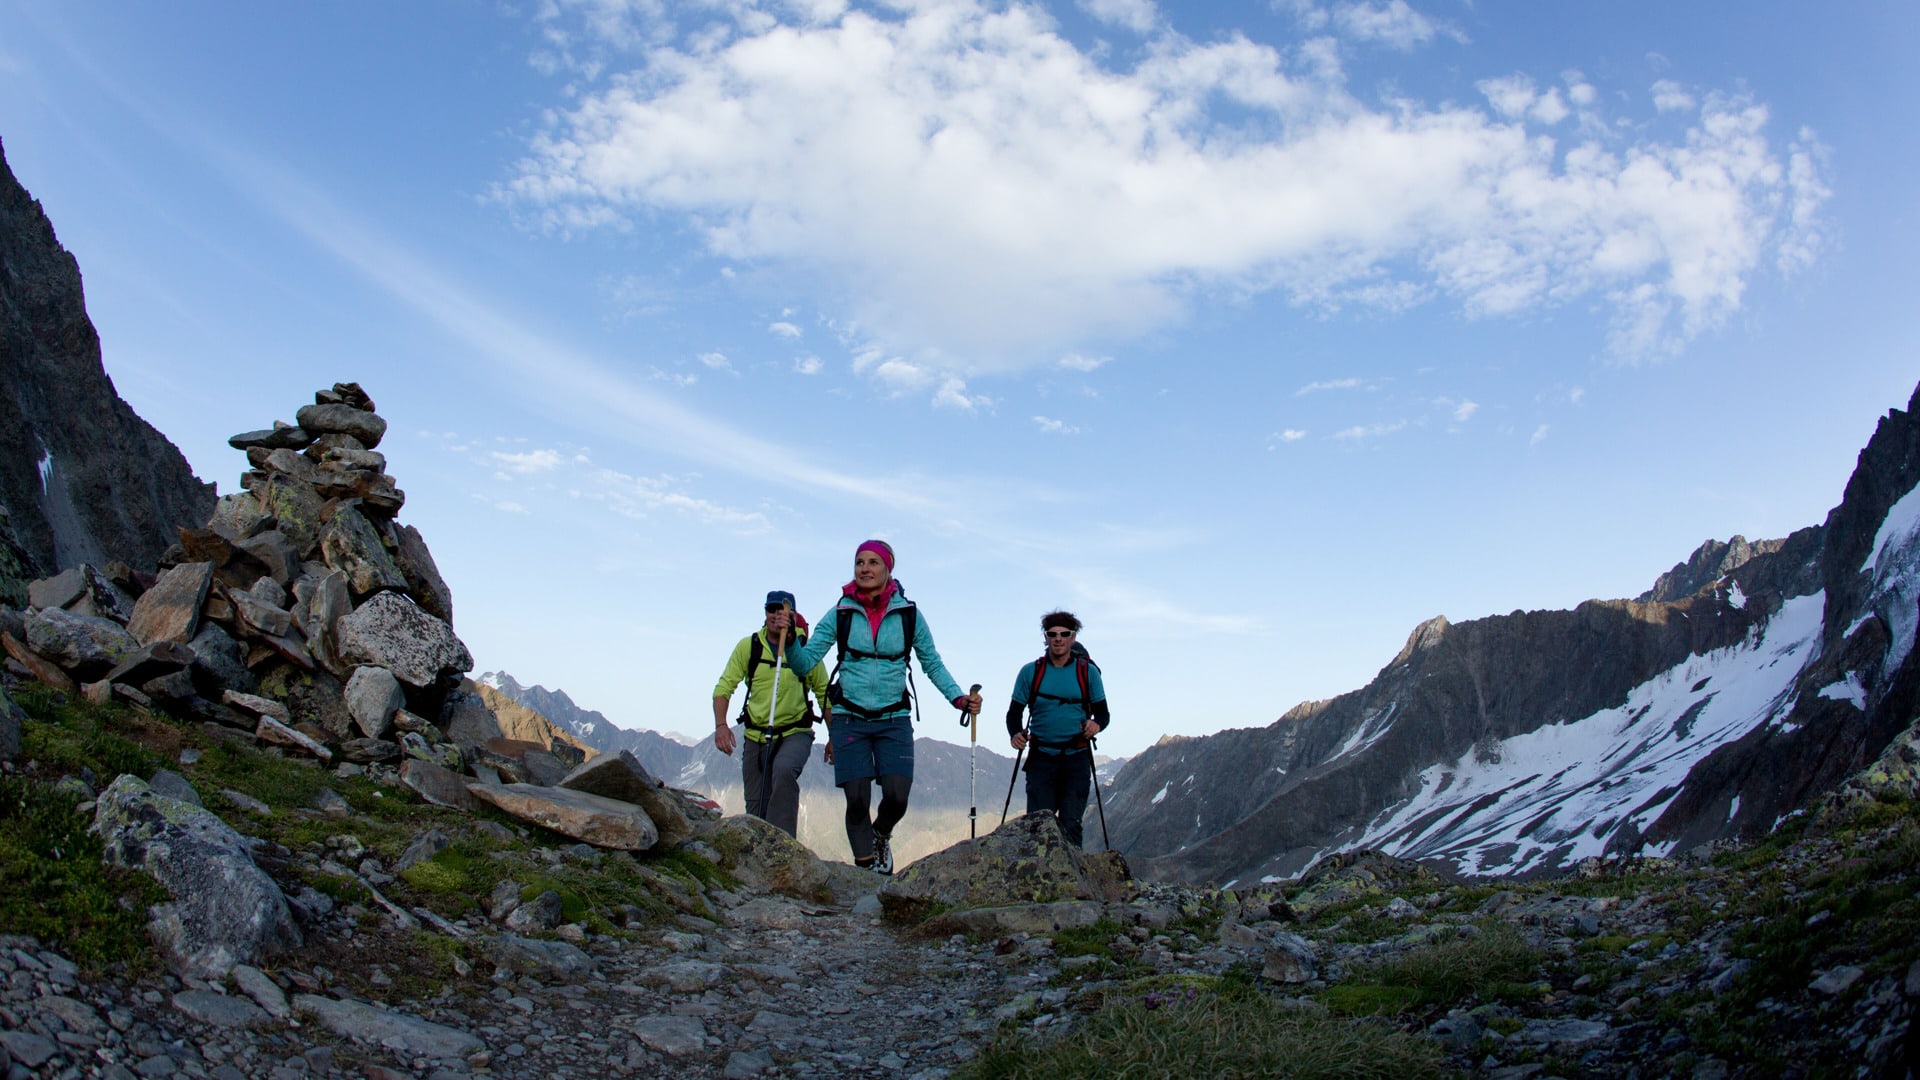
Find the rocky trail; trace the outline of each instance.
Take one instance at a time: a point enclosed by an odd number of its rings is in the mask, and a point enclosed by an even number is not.
[[[389,983],[408,965],[408,943],[397,934],[358,934],[332,944],[335,963],[242,977],[229,992],[168,976],[146,983],[82,980],[71,963],[23,938],[0,942],[0,1063],[11,1057],[11,1077],[448,1077],[478,1075],[533,1080],[619,1076],[938,1076],[974,1055],[973,1045],[994,1029],[993,1011],[1024,990],[1044,983],[1047,971],[1007,969],[986,945],[929,940],[883,927],[871,893],[851,908],[805,905],[772,896],[743,901],[722,925],[695,918],[641,940],[602,939],[586,948],[592,969],[476,972],[426,999],[396,1002],[390,1011],[366,1005],[339,1015],[293,1017],[291,1002],[304,993],[352,1002],[346,983],[363,978]],[[328,1027],[331,1022],[373,1038],[360,1042]]]

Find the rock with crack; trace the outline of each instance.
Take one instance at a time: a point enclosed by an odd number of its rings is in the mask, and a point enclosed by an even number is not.
[[[154,907],[149,931],[177,973],[195,978],[220,980],[235,964],[248,963],[302,944],[302,939],[280,887],[253,862],[247,841],[215,815],[199,807],[159,795],[138,778],[124,773],[97,799],[93,829],[103,838],[107,863],[148,873],[172,896],[172,902]]]
[[[659,843],[666,848],[676,847],[694,834],[694,828],[686,813],[684,800],[653,777],[630,751],[624,749],[617,755],[601,755],[576,767],[559,782],[560,786],[640,805],[655,823],[659,833]]]
[[[709,827],[700,837],[722,855],[721,866],[744,884],[804,900],[825,901],[831,898],[828,869],[816,855],[782,830],[759,818],[747,815],[725,817]]]
[[[140,644],[121,625],[108,618],[76,614],[60,608],[46,608],[33,613],[26,618],[27,645],[33,652],[85,681],[96,680],[138,650]]]
[[[517,818],[595,846],[616,850],[644,851],[653,848],[659,838],[656,827],[640,806],[568,789],[519,784],[497,786],[470,782],[466,788],[472,795]]]
[[[362,1043],[391,1049],[410,1057],[441,1059],[463,1058],[484,1049],[484,1042],[469,1033],[406,1014],[351,1000],[339,1000],[307,994],[295,995],[291,1004],[296,1013],[315,1018],[320,1024],[336,1034]]]
[[[177,565],[161,574],[155,585],[144,592],[134,606],[128,630],[141,645],[162,641],[180,643],[190,642],[198,631],[201,615],[213,578],[212,563],[195,562]]]
[[[1125,896],[1127,881],[1125,866],[1116,853],[1084,854],[1066,841],[1055,814],[1044,812],[1018,817],[974,842],[962,842],[910,865],[890,880],[878,893],[888,917],[918,923],[937,905],[953,908],[974,908],[1074,900],[1119,900]]]
[[[384,667],[409,685],[420,688],[431,686],[443,672],[462,673],[473,669],[472,655],[447,624],[396,593],[383,591],[338,621],[338,655],[343,661]]]

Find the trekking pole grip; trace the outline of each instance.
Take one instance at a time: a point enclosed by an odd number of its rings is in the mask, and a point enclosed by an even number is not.
[[[975,718],[972,714],[963,709],[960,721],[963,727],[975,726],[971,723]],[[982,688],[982,684],[975,683],[969,689],[968,696],[977,695]],[[974,737],[977,742],[977,730]]]

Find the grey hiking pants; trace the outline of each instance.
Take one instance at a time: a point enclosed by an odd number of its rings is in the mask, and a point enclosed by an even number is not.
[[[797,821],[800,777],[808,762],[814,742],[812,730],[800,729],[777,740],[762,743],[743,736],[742,763],[746,810],[751,813],[759,806],[764,784],[770,782],[764,819],[797,839]]]

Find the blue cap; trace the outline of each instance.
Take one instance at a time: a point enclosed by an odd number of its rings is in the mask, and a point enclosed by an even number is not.
[[[765,605],[769,607],[785,606],[789,608],[797,608],[797,603],[793,594],[782,589],[768,592]]]

